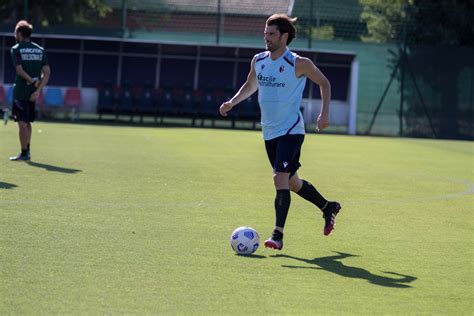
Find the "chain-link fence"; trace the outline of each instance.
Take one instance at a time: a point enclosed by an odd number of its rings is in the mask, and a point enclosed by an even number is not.
[[[359,91],[377,90],[370,95],[359,92],[359,133],[366,133],[431,137],[474,138],[474,115],[473,106],[474,84],[474,8],[472,1],[396,0],[388,2],[369,0],[257,0],[99,0],[93,1],[5,1],[0,4],[2,10],[0,27],[3,32],[11,32],[17,20],[26,17],[34,24],[36,33],[54,34],[102,36],[168,43],[190,43],[194,44],[261,47],[265,20],[269,15],[279,12],[298,17],[298,37],[291,46],[300,49],[326,49],[343,50],[351,42],[360,61],[361,76],[370,73],[366,69],[373,69],[369,78],[360,78]],[[375,53],[379,44],[392,45],[392,54],[387,50],[380,54]]]

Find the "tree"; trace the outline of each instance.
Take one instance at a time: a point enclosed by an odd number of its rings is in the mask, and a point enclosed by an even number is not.
[[[474,0],[394,0],[390,1],[382,0],[358,0],[363,7],[361,18],[367,25],[368,34],[361,37],[362,41],[382,43],[389,42],[396,40],[402,40],[402,28],[405,23],[409,24],[407,37],[412,44],[446,45],[459,46],[474,46]]]
[[[359,4],[363,5],[363,10],[361,14],[361,20],[366,23],[368,34],[361,36],[361,40],[365,42],[383,43],[390,42],[397,39],[401,31],[401,23],[404,15],[403,8],[407,5],[412,5],[412,0],[395,0],[391,1],[381,0],[359,0]]]
[[[25,18],[25,12],[27,15],[27,20],[36,25],[47,26],[53,24],[75,25],[80,24],[93,24],[96,17],[104,17],[107,13],[112,11],[111,7],[107,4],[105,0],[43,0],[31,1],[25,0],[21,1],[9,0],[0,0],[0,19],[3,21],[10,18],[12,23],[16,23],[17,20]]]
[[[409,110],[420,114],[419,105],[416,101],[419,97],[412,97],[419,94],[418,87],[425,87],[425,92],[429,90],[431,94],[435,93],[440,94],[438,98],[431,98],[432,102],[428,107],[430,113],[437,115],[436,123],[440,137],[455,138],[461,137],[459,126],[460,118],[465,119],[459,109],[458,99],[459,81],[460,74],[467,67],[474,67],[470,58],[461,58],[460,47],[474,48],[474,0],[396,0],[392,1],[376,0],[359,0],[360,4],[364,6],[361,19],[366,22],[368,33],[361,38],[363,41],[380,43],[395,42],[399,43],[401,48],[393,63],[393,67],[403,56],[408,62],[409,69],[403,68],[412,72],[418,83],[410,85],[405,85],[403,93],[407,96]],[[407,48],[405,57],[402,48],[405,44]],[[468,123],[472,125],[472,114]]]

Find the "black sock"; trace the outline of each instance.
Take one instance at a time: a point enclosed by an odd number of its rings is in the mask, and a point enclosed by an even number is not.
[[[323,210],[326,205],[328,201],[320,194],[312,184],[304,180],[303,179],[303,184],[301,188],[297,193],[297,194],[315,205],[322,210]]]
[[[21,156],[26,156],[28,152],[28,150],[26,149],[22,149],[21,152]]]
[[[286,190],[276,190],[275,206],[276,224],[274,224],[278,227],[284,228],[284,227],[286,220],[291,201],[290,190],[286,189]]]
[[[272,239],[276,240],[280,240],[283,239],[283,233],[278,230],[275,229],[272,234]]]

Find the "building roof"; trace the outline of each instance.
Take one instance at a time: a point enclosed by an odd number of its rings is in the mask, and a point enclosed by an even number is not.
[[[176,11],[202,13],[218,12],[219,2],[221,6],[220,11],[224,14],[234,14],[267,16],[276,13],[285,13],[291,15],[295,0],[208,0],[163,0],[159,1],[147,0],[132,0],[127,2],[127,9],[138,10],[147,10]],[[122,0],[110,0],[106,2],[113,8],[118,9],[122,7]]]

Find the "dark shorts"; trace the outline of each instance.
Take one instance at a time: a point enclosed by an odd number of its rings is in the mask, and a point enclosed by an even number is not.
[[[14,99],[13,103],[12,110],[13,117],[15,121],[30,122],[34,122],[35,118],[35,104],[34,102],[19,100]]]
[[[294,175],[297,171],[301,165],[299,161],[300,157],[301,149],[304,139],[304,135],[300,134],[296,135],[284,135],[271,140],[265,141],[265,145],[268,157],[271,164],[273,168],[274,172],[281,172],[290,173],[290,177]]]

